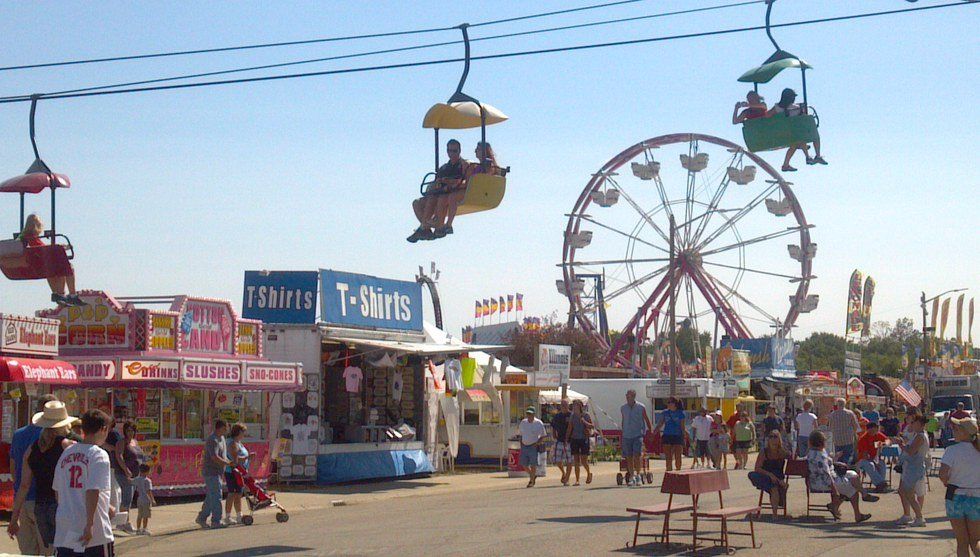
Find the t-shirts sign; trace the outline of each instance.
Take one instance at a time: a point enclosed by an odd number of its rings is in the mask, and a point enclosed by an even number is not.
[[[421,286],[414,282],[385,279],[376,277],[330,270],[320,270],[321,293],[321,320],[325,323],[359,328],[422,331],[422,297]]]
[[[316,319],[316,310],[318,275],[317,271],[245,271],[242,317],[260,320],[266,323],[314,323]]]

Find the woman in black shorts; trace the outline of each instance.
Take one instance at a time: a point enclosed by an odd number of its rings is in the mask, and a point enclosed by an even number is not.
[[[575,486],[580,485],[580,467],[584,465],[586,472],[586,484],[592,483],[593,475],[589,466],[588,459],[590,452],[590,437],[594,427],[590,417],[584,413],[584,406],[581,400],[575,400],[572,404],[572,410],[566,435],[571,449],[575,473]]]

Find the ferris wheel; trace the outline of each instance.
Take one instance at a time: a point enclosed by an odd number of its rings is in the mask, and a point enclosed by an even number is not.
[[[612,158],[592,176],[567,217],[558,290],[570,300],[569,318],[595,337],[607,351],[606,365],[635,366],[636,349],[668,330],[668,304],[673,286],[676,327],[692,327],[697,331],[719,330],[735,339],[788,333],[799,315],[815,310],[819,297],[808,293],[817,245],[811,241],[809,224],[789,182],[760,157],[729,141],[706,135],[686,133],[660,136],[637,143]],[[696,354],[708,347],[695,346]],[[621,333],[611,339],[610,330]]]

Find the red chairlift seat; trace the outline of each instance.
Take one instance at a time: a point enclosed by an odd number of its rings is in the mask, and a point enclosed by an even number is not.
[[[65,235],[48,233],[44,237],[53,240],[49,245],[40,242],[26,244],[16,233],[13,239],[0,241],[0,272],[10,280],[34,280],[73,275],[73,269],[70,260],[74,258],[73,247]],[[29,194],[38,194],[47,189],[70,188],[70,180],[66,175],[52,173],[39,161],[35,161],[26,174],[12,178],[0,183],[0,193],[16,193],[20,195],[23,221],[24,195]],[[61,245],[53,242],[58,238],[63,238],[65,243]]]

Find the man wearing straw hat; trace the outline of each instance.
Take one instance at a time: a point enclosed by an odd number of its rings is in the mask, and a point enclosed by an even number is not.
[[[29,485],[29,489],[24,504],[19,530],[16,536],[19,549],[22,554],[33,555],[41,554],[43,546],[34,517],[35,493],[33,485]],[[9,469],[12,475],[14,494],[18,492],[21,481],[23,459],[29,448],[37,441],[43,429],[33,424],[29,424],[15,431],[11,440]],[[36,411],[41,412],[47,402],[58,400],[54,395],[46,394],[37,399]]]
[[[48,555],[52,553],[54,545],[57,500],[52,485],[56,465],[64,450],[74,443],[66,438],[70,425],[75,418],[69,415],[64,404],[58,401],[50,401],[45,404],[43,410],[32,417],[32,424],[42,429],[39,439],[33,443],[23,457],[21,483],[15,498],[7,531],[10,536],[17,535],[20,528],[20,522],[29,490],[33,489],[35,493],[33,516],[42,544],[41,554]]]

